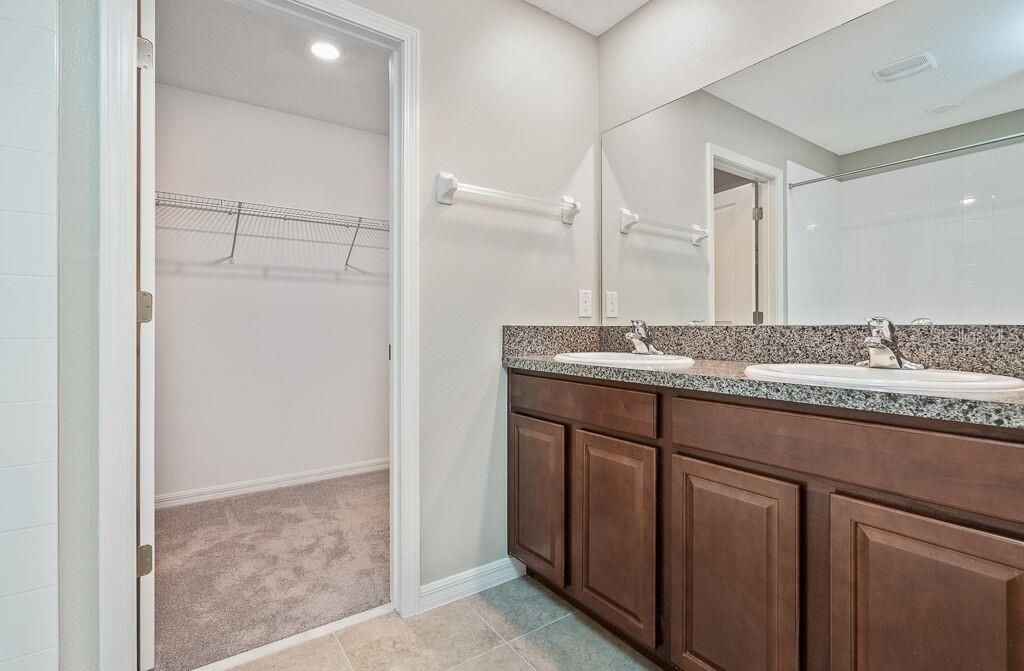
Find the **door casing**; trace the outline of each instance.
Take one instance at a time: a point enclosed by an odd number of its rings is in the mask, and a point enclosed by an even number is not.
[[[136,576],[136,550],[152,534],[152,430],[153,332],[159,321],[137,326],[137,290],[152,291],[155,250],[151,212],[144,204],[153,202],[152,125],[143,122],[141,135],[139,111],[147,109],[143,96],[154,95],[153,74],[137,75],[136,44],[139,33],[153,40],[152,0],[100,0],[100,180],[98,384],[98,572],[99,668],[111,671],[135,671],[152,667],[152,579],[139,581]],[[320,22],[324,26],[370,40],[391,49],[390,174],[392,236],[390,409],[392,606],[405,617],[419,612],[420,583],[419,536],[419,229],[418,148],[419,118],[419,30],[344,0],[232,0],[254,8]],[[155,297],[155,314],[159,314],[159,296]]]
[[[762,309],[766,324],[786,324],[785,256],[784,170],[722,147],[707,142],[705,166],[705,215],[706,229],[712,233],[707,239],[708,289],[708,314],[707,323],[715,324],[714,237],[714,172],[716,168],[750,179],[758,183],[760,204],[765,214],[762,225],[766,231],[764,246],[768,249],[763,256],[761,278],[771,278],[771,282],[762,282]]]

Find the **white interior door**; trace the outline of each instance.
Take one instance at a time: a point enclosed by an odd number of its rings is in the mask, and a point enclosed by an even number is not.
[[[156,310],[159,298],[154,298],[153,319],[148,323],[140,323],[138,327],[138,464],[137,484],[138,545],[153,547],[153,570],[138,579],[138,632],[139,670],[146,671],[155,668],[155,564],[157,553],[155,546],[155,344]],[[155,61],[149,68],[138,68],[138,257],[139,291],[155,293]],[[139,36],[155,44],[155,0],[139,0]]]
[[[754,184],[749,184],[715,194],[714,199],[714,313],[716,323],[749,325],[753,323],[754,302],[754,275],[755,257],[753,211],[755,199]]]

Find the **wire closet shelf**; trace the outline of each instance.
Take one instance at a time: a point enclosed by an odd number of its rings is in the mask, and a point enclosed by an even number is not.
[[[176,193],[157,191],[156,196],[156,228],[167,240],[168,254],[177,258],[163,260],[171,262],[194,261],[198,250],[208,252],[203,260],[210,263],[246,264],[280,268],[285,261],[288,269],[327,272],[356,268],[359,253],[381,250],[386,258],[390,240],[390,222],[381,219]],[[218,248],[210,254],[211,244]]]

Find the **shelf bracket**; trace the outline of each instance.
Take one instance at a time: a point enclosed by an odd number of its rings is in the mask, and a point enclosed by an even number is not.
[[[350,266],[349,264],[356,240],[361,228],[364,219],[360,217],[357,222],[357,226],[354,232],[347,254],[343,270],[347,271]]]
[[[238,202],[235,220],[234,229],[230,254],[228,258],[228,264],[235,264],[235,255],[242,206],[242,202]]]

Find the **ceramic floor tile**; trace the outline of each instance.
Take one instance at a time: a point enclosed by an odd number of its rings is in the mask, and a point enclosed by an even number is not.
[[[506,640],[511,640],[551,623],[573,611],[571,606],[535,581],[530,578],[524,577],[504,584],[465,599],[490,626]]]
[[[429,648],[424,645],[405,620],[396,613],[386,615],[341,631],[336,634],[355,671],[443,671],[444,667]]]
[[[328,635],[271,656],[237,667],[237,671],[350,671],[350,667],[339,644],[333,635]]]
[[[406,620],[407,625],[419,640],[422,646],[430,651],[434,657],[444,668],[448,668],[489,651],[504,643],[500,636],[485,622],[476,613],[468,602],[461,600],[432,610],[418,616]]]
[[[507,645],[503,645],[487,653],[466,662],[456,667],[452,671],[532,671],[532,667],[528,665],[518,653]]]
[[[657,671],[655,666],[588,618],[574,614],[510,643],[513,648],[523,656],[536,671],[593,671],[597,669],[613,669],[617,671]]]

